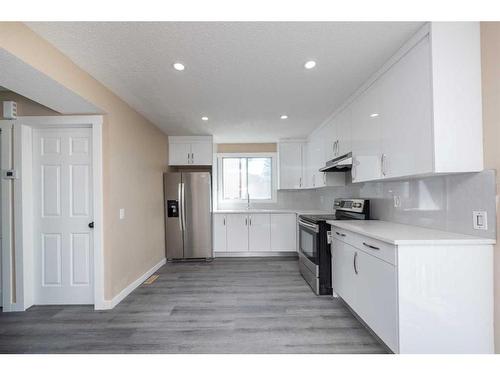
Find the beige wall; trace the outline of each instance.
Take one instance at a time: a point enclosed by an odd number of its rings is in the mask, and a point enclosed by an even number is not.
[[[0,112],[3,118],[3,101],[15,101],[17,104],[17,110],[18,116],[44,116],[59,115],[59,113],[53,110],[38,103],[18,94],[11,91],[0,91]]]
[[[217,153],[234,153],[267,152],[276,152],[277,148],[276,143],[230,143],[232,144],[226,143],[228,144],[217,144]]]
[[[104,205],[105,298],[110,299],[165,257],[164,240],[164,229],[162,172],[166,169],[167,153],[167,136],[86,72],[81,69],[62,53],[21,23],[0,22],[0,47],[6,50],[105,111],[103,142]],[[125,208],[126,219],[119,220],[119,208]]]
[[[497,195],[497,239],[500,232],[500,219],[498,216],[499,209],[498,194],[500,191],[500,180],[499,176],[500,166],[500,22],[482,22],[481,27],[482,73],[483,116],[484,136],[484,146],[485,168],[490,169],[495,169],[497,173],[496,177]],[[494,271],[495,277],[495,344],[496,352],[500,354],[500,244],[496,244],[495,251]]]

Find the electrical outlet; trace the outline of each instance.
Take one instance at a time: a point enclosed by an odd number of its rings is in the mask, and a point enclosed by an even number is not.
[[[125,209],[123,208],[122,207],[119,211],[119,219],[121,220],[125,218]]]
[[[393,196],[394,208],[400,208],[401,206],[401,197],[399,195],[395,195]]]
[[[473,211],[473,227],[474,229],[483,230],[487,230],[487,212],[485,211]]]

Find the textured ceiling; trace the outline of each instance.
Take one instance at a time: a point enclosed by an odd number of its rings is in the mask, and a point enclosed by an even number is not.
[[[218,142],[249,142],[274,141],[280,138],[304,136],[324,121],[340,104],[390,57],[423,24],[411,22],[390,23],[336,22],[251,22],[172,22],[150,23],[45,22],[41,23],[27,23],[29,27],[53,44],[76,63],[170,135],[213,134]],[[318,61],[314,70],[304,70],[303,63],[310,59]],[[174,71],[171,64],[178,60],[187,66],[183,72]],[[288,114],[288,120],[280,120],[280,114]],[[200,117],[209,116],[209,122],[202,122]]]

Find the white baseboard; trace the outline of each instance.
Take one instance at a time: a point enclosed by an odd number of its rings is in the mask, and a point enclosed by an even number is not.
[[[130,284],[114,297],[110,300],[104,300],[104,303],[96,309],[103,310],[109,309],[113,309],[117,305],[126,297],[139,286],[148,278],[161,267],[167,262],[165,258],[158,263],[137,279]]]
[[[298,255],[297,250],[291,250],[289,251],[257,251],[247,252],[249,251],[243,252],[238,251],[230,252],[232,251],[224,252],[214,252],[214,258],[233,257],[297,257]]]

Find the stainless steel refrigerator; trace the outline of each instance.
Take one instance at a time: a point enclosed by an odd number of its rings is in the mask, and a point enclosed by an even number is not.
[[[209,259],[213,258],[212,243],[212,231],[211,174],[207,172],[178,172],[178,173],[164,173],[164,184],[166,227],[166,253],[167,260],[193,259],[200,258]]]

